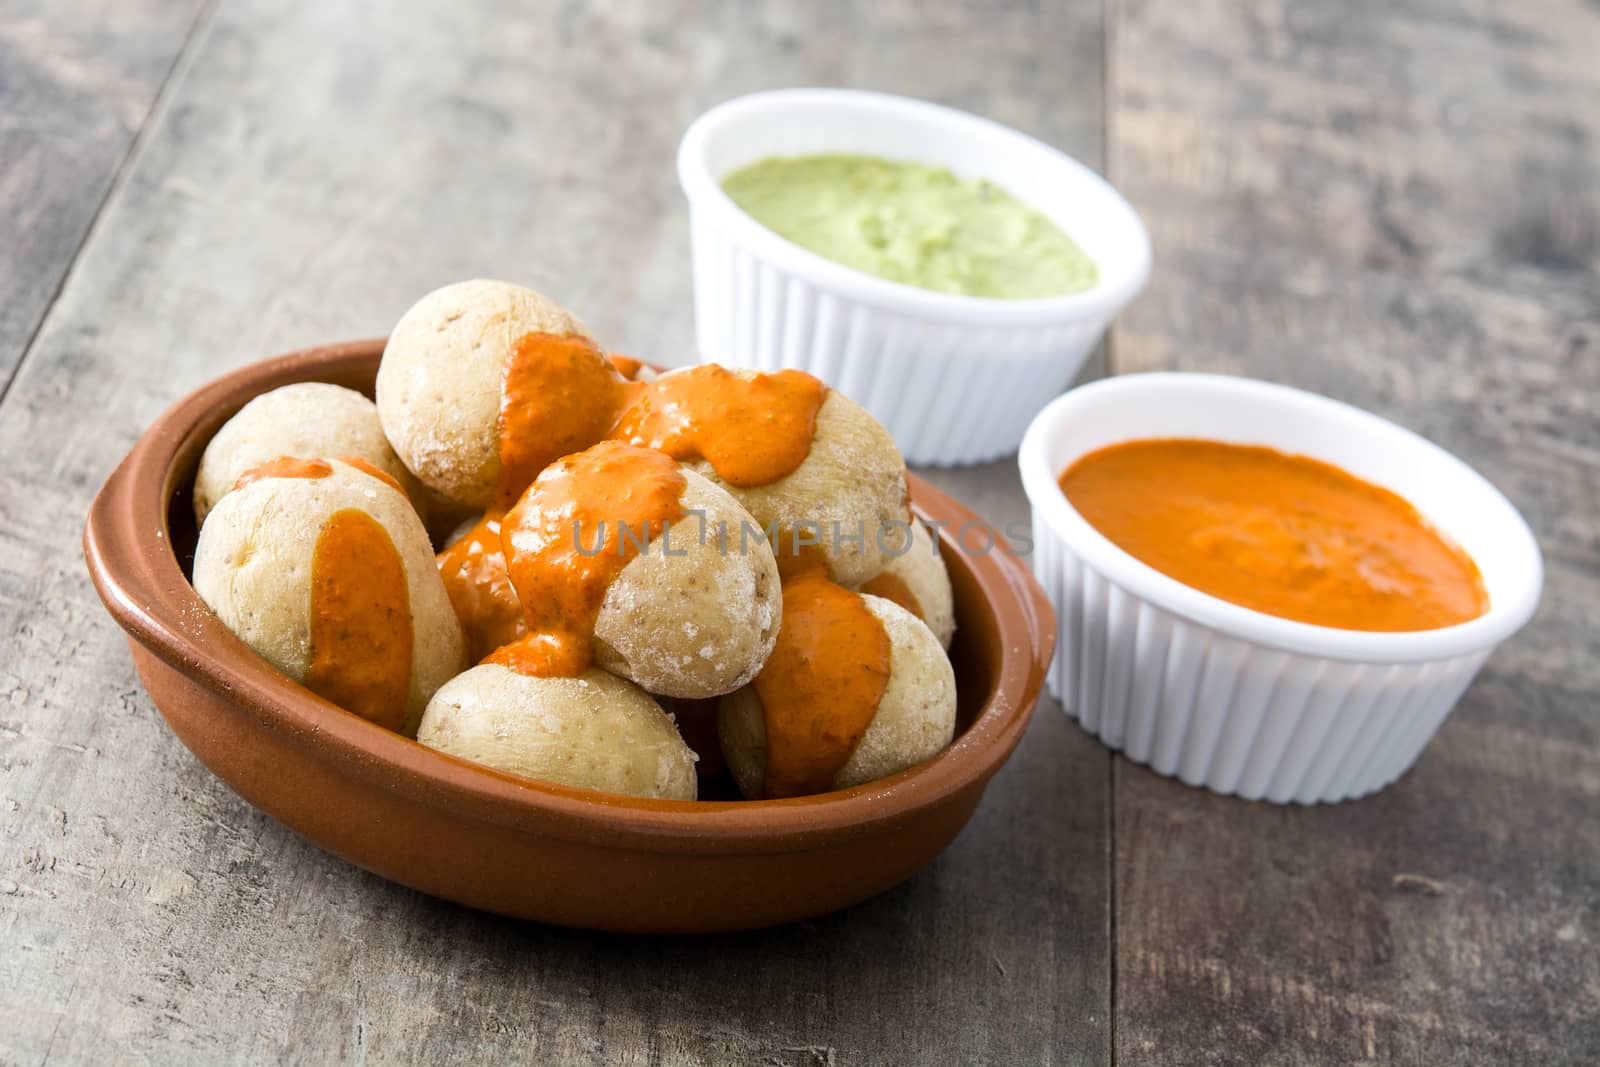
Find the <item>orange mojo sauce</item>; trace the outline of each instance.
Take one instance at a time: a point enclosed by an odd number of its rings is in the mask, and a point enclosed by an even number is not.
[[[527,628],[521,605],[507,571],[502,539],[503,512],[491,510],[471,529],[437,556],[436,562],[449,599],[466,635],[472,660],[479,661],[495,650],[525,635]]]
[[[608,358],[612,365],[623,378],[634,381],[643,367],[643,362],[636,358],[618,353],[611,353]]]
[[[337,458],[342,462],[359,470],[385,483],[396,490],[404,493],[404,490],[398,481],[394,476],[362,458],[353,456],[342,456]]]
[[[769,484],[793,472],[808,455],[826,388],[818,379],[799,371],[784,370],[747,379],[713,364],[684,369],[651,382],[629,382],[606,355],[584,337],[529,333],[516,342],[504,373],[499,421],[500,476],[497,496],[508,508],[546,465],[608,438],[657,449],[679,460],[704,459],[730,484],[745,487]]]
[[[504,370],[498,425],[500,469],[497,498],[500,508],[510,508],[544,468],[562,457],[579,452],[607,437],[621,409],[640,386],[626,381],[598,348],[581,336],[530,333],[517,340]]]
[[[659,538],[665,526],[683,516],[681,497],[687,481],[673,460],[660,452],[613,442],[603,442],[581,453],[566,457],[546,468],[502,522],[502,536],[509,578],[522,605],[529,634],[493,653],[487,660],[535,676],[577,676],[592,664],[595,622],[612,581],[638,553],[645,530],[651,539]]]
[[[270,478],[294,478],[315,479],[331,475],[334,468],[324,459],[303,459],[287,456],[283,456],[252,468],[242,473],[234,484],[233,489],[237,490],[255,482]],[[351,456],[339,456],[338,460],[384,482],[398,491],[404,492],[399,482],[391,475],[362,458]]]
[[[768,484],[794,472],[809,452],[826,386],[803,372],[787,371],[746,379],[715,366],[695,367],[646,384],[627,380],[642,365],[629,357],[605,354],[582,336],[527,333],[515,343],[504,373],[498,422],[500,466],[496,502],[479,526],[437,557],[438,567],[476,659],[527,633],[525,615],[497,543],[500,517],[551,463],[608,439],[656,449],[678,460],[704,459],[729,483],[744,486]],[[610,524],[620,516],[600,515]]]
[[[826,388],[813,376],[793,369],[746,378],[716,365],[702,365],[648,382],[620,416],[611,436],[638,445],[658,449],[679,460],[703,459],[727,482],[740,488],[768,485],[792,473],[808,455]]]
[[[894,573],[883,572],[860,586],[860,592],[889,600],[904,608],[922,621],[927,621],[916,597],[904,580]]]
[[[889,680],[891,645],[883,626],[858,595],[830,581],[822,565],[812,565],[785,578],[782,588],[782,622],[774,650],[753,684],[760,699],[766,731],[767,764],[763,789],[769,799],[827,792],[874,717]]]
[[[347,509],[333,514],[322,527],[313,552],[311,603],[311,661],[304,684],[314,692],[372,722],[398,732],[408,732],[407,713],[413,644],[408,588],[402,562],[385,528],[363,510]]]
[[[1266,448],[1190,439],[1151,439],[1108,446],[1080,458],[1060,476],[1059,485],[1073,507],[1104,536],[1141,561],[1195,589],[1254,610],[1301,622],[1352,630],[1394,632],[1432,629],[1461,623],[1485,613],[1489,601],[1476,565],[1402,497],[1319,461]]]
[[[396,732],[408,733],[407,711],[414,639],[409,606],[409,591],[402,562],[388,533],[378,521],[360,509],[345,509],[331,515],[321,528],[312,552],[310,662],[304,683],[307,688],[335,704]],[[236,489],[267,478],[320,478],[332,475],[333,467],[324,460],[282,457],[246,471],[235,483]],[[339,457],[343,461],[400,489],[393,477],[358,458]]]
[[[285,456],[257,466],[242,473],[235,481],[233,489],[237,490],[258,481],[273,478],[297,478],[314,479],[332,475],[332,466],[322,459],[301,459]]]

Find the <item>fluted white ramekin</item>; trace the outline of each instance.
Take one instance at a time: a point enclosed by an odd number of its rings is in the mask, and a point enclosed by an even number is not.
[[[701,116],[685,134],[678,155],[678,173],[690,207],[698,343],[702,360],[761,369],[798,368],[814,374],[867,407],[890,430],[909,463],[965,465],[1013,452],[1029,420],[1071,381],[1113,317],[1142,289],[1150,269],[1150,239],[1136,214],[1123,198],[1092,170],[1039,141],[984,119],[921,101],[857,90],[800,89],[760,93],[726,102]],[[945,166],[961,176],[986,178],[1052,218],[1098,264],[1099,282],[1084,292],[1051,299],[995,300],[944,294],[882,280],[801,249],[754,220],[725,195],[720,182],[730,171],[772,155],[848,153]]]
[[[1018,456],[1024,485],[1033,509],[1034,568],[1057,612],[1059,642],[1048,688],[1083,727],[1131,759],[1190,784],[1252,799],[1307,803],[1359,797],[1384,787],[1411,766],[1495,646],[1526,623],[1541,597],[1542,559],[1534,538],[1517,510],[1478,473],[1430,442],[1374,415],[1314,394],[1258,381],[1202,374],[1155,373],[1116,377],[1080,387],[1051,403],[1030,426]],[[1404,634],[1340,630],[1276,618],[1199,592],[1133,558],[1091,527],[1060,492],[1059,475],[1078,458],[1100,447],[1131,439],[1189,437],[1266,446],[1319,459],[1400,494],[1472,556],[1480,570],[1491,602],[1485,615],[1452,627]]]

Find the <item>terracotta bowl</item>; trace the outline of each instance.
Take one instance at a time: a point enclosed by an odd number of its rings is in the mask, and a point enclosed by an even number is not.
[[[953,581],[959,630],[952,652],[959,688],[958,735],[946,752],[900,774],[850,790],[782,801],[655,801],[558,786],[491,770],[429,749],[328,703],[276,671],[228,631],[196,595],[187,578],[195,537],[189,494],[200,453],[216,429],[253,396],[294,381],[329,381],[371,393],[383,342],[375,340],[305,350],[242,368],[190,394],[157,420],[105,483],[89,511],[84,540],[89,570],[108,611],[127,632],[135,666],[169,727],[204,764],[253,804],[333,854],[419,891],[507,915],[581,928],[646,932],[707,932],[759,927],[810,917],[848,906],[896,885],[932,859],[961,829],[1026,728],[1053,652],[1056,628],[1050,607],[1022,561],[1005,553],[968,556],[946,535],[941,546]],[[956,526],[977,518],[961,505],[913,476],[914,510]]]

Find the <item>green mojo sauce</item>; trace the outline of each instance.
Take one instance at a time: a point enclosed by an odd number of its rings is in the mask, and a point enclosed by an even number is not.
[[[850,155],[772,157],[733,171],[721,183],[728,195],[755,220],[799,246],[834,261],[881,278],[934,291],[986,298],[1025,299],[1063,296],[1093,287],[1098,282],[1098,268],[1070,237],[1044,215],[988,181],[963,179],[944,168]]]

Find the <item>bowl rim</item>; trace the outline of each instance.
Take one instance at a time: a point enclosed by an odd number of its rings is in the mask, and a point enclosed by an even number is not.
[[[706,111],[690,125],[681,139],[676,163],[681,186],[692,207],[713,213],[719,224],[737,234],[740,242],[820,289],[870,305],[932,320],[953,320],[989,327],[1026,327],[1081,320],[1110,319],[1141,291],[1150,274],[1152,254],[1149,235],[1139,216],[1123,195],[1096,171],[1053,146],[990,119],[920,99],[863,90],[824,88],[795,88],[759,92],[730,99]],[[1004,299],[944,293],[885,279],[839,263],[797,245],[755,220],[727,195],[705,159],[710,140],[728,126],[796,106],[879,112],[899,120],[939,124],[952,136],[998,136],[1026,146],[1042,160],[1094,188],[1122,226],[1131,251],[1126,269],[1108,278],[1103,272],[1094,287],[1063,296],[1027,299]],[[995,173],[991,180],[1008,187],[1003,175]]]
[[[1236,376],[1190,372],[1149,372],[1116,376],[1081,386],[1053,400],[1030,424],[1020,448],[1018,461],[1024,487],[1037,521],[1042,518],[1051,535],[1112,580],[1156,606],[1229,636],[1278,650],[1343,661],[1389,664],[1444,660],[1488,650],[1520,629],[1534,613],[1541,597],[1543,565],[1537,541],[1520,512],[1489,481],[1461,459],[1418,434],[1366,410],[1317,394],[1280,384]],[[1066,499],[1048,455],[1052,442],[1082,408],[1118,394],[1133,395],[1176,388],[1194,394],[1197,404],[1221,395],[1246,398],[1248,402],[1288,408],[1307,421],[1335,417],[1384,432],[1419,454],[1427,454],[1456,468],[1487,506],[1500,510],[1514,536],[1510,550],[1521,556],[1531,579],[1508,596],[1491,598],[1488,612],[1464,623],[1427,630],[1399,632],[1345,630],[1282,618],[1224,600],[1174,579],[1134,557],[1095,529]],[[1146,429],[1118,440],[1161,436]],[[1299,453],[1321,459],[1309,446]]]
[[[705,854],[772,853],[818,848],[905,819],[988,780],[1009,757],[1033,713],[1057,639],[1052,607],[1028,569],[1011,554],[966,555],[975,585],[1012,598],[1015,611],[993,611],[1002,654],[992,690],[966,730],[941,753],[903,772],[851,789],[785,800],[677,801],[640,798],[558,785],[503,772],[441,753],[374,724],[321,699],[277,671],[229,631],[193,590],[172,549],[167,520],[183,456],[194,455],[244,400],[293,381],[329,380],[345,384],[371,371],[384,348],[383,338],[309,348],[237,368],[187,394],[153,423],[109,477],[91,505],[82,538],[92,580],[111,615],[128,635],[176,670],[258,720],[260,726],[294,736],[308,757],[321,759],[341,772],[472,818],[570,841],[651,851]],[[913,505],[963,520],[977,518],[969,509],[912,475]]]

